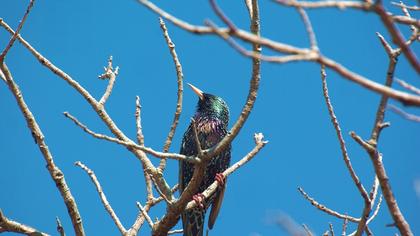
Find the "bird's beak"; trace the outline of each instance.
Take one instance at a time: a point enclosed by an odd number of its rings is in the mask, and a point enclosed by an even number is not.
[[[204,97],[203,92],[201,90],[189,83],[187,83],[194,92],[199,96],[199,97],[201,101]]]

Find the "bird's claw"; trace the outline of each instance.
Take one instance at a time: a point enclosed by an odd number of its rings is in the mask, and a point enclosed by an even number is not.
[[[215,180],[218,182],[219,186],[224,186],[225,184],[225,176],[221,173],[216,173]]]
[[[199,208],[203,209],[205,208],[203,202],[205,198],[205,197],[202,193],[198,193],[198,194],[193,195],[192,199],[194,200]]]

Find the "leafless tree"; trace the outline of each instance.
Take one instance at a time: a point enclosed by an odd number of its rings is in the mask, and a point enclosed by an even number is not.
[[[41,129],[26,102],[25,98],[6,64],[7,55],[16,41],[20,42],[42,65],[67,83],[82,96],[114,136],[98,133],[92,130],[67,111],[63,114],[83,131],[95,138],[106,141],[116,143],[128,149],[142,165],[147,192],[144,203],[137,202],[138,212],[136,220],[127,228],[112,208],[94,171],[79,161],[74,164],[87,173],[95,186],[104,207],[122,235],[136,235],[146,220],[151,228],[153,235],[165,235],[183,232],[173,228],[178,221],[181,213],[196,206],[196,202],[191,200],[203,177],[203,171],[209,160],[218,154],[237,137],[254,106],[257,96],[261,77],[260,66],[262,62],[267,62],[281,64],[298,61],[307,61],[319,64],[323,93],[330,117],[338,139],[343,159],[352,180],[365,204],[358,217],[341,213],[322,204],[299,187],[299,192],[316,208],[334,217],[344,220],[342,235],[347,235],[347,224],[353,223],[357,225],[357,230],[348,235],[373,235],[368,224],[374,220],[384,199],[394,223],[401,235],[413,235],[408,222],[399,208],[391,187],[378,145],[381,131],[390,125],[385,120],[385,113],[388,107],[410,120],[419,121],[418,117],[407,113],[394,105],[387,105],[390,98],[407,106],[420,106],[420,90],[404,81],[396,80],[408,91],[400,91],[392,87],[398,57],[403,56],[408,60],[413,70],[420,74],[420,63],[410,46],[419,41],[420,20],[412,17],[409,11],[419,11],[419,6],[408,6],[403,3],[393,3],[397,9],[401,9],[402,15],[393,14],[387,11],[380,0],[348,1],[323,0],[312,2],[289,0],[275,0],[280,5],[295,8],[302,18],[309,40],[309,47],[301,48],[273,40],[260,35],[260,20],[257,0],[246,0],[245,5],[248,9],[250,21],[250,30],[244,30],[237,27],[222,10],[214,0],[210,0],[213,10],[227,27],[221,27],[210,21],[206,21],[204,25],[193,25],[170,14],[148,0],[139,0],[137,2],[160,16],[160,25],[175,66],[177,78],[177,98],[173,121],[162,151],[144,145],[141,120],[141,108],[139,96],[135,102],[135,113],[137,132],[136,140],[132,140],[120,129],[106,110],[106,103],[110,96],[119,71],[118,67],[114,67],[111,56],[104,71],[98,78],[108,81],[108,85],[101,98],[95,98],[82,85],[60,68],[56,66],[38,51],[19,34],[36,0],[31,0],[18,27],[14,30],[0,17],[0,25],[11,34],[11,38],[0,55],[0,77],[12,93],[47,164],[47,168],[59,191],[67,208],[76,235],[85,235],[82,219],[75,200],[70,189],[66,183],[64,174],[54,162],[54,158],[46,143]],[[201,150],[197,156],[187,156],[177,153],[168,153],[182,111],[183,89],[183,76],[182,67],[173,43],[166,28],[165,20],[184,30],[199,35],[215,35],[223,39],[235,50],[252,61],[249,92],[241,113],[225,138],[215,146],[206,150]],[[395,46],[393,46],[378,32],[378,37],[389,59],[389,63],[384,84],[377,83],[345,67],[322,53],[318,46],[316,35],[306,10],[321,8],[352,8],[375,14],[380,18]],[[337,72],[343,78],[360,85],[381,96],[370,137],[365,140],[352,131],[350,135],[365,150],[371,161],[372,169],[372,186],[368,189],[363,184],[352,166],[341,129],[328,92],[326,69]],[[193,163],[196,167],[191,181],[179,198],[173,196],[178,186],[170,186],[164,176],[167,160],[180,160]],[[30,235],[35,233],[48,235],[39,230],[8,218],[0,211],[0,232],[14,232]],[[223,173],[225,177],[233,173],[253,158],[267,143],[259,132],[254,136],[255,146],[250,152]],[[310,229],[304,225],[303,229],[294,229],[295,225],[288,217],[278,222],[292,234],[301,235],[313,235]],[[165,215],[154,222],[149,215],[149,210],[157,204],[167,204]],[[210,197],[217,188],[219,182],[215,181],[202,195],[206,198]],[[411,34],[406,40],[397,25],[411,28]],[[262,54],[262,48],[269,48],[279,54],[271,56]],[[65,235],[64,229],[57,217],[57,229],[60,235]],[[248,50],[235,40],[239,40],[252,45],[252,50]],[[329,224],[325,235],[334,235],[333,225]],[[151,162],[151,158],[160,158],[160,163],[156,166]],[[155,197],[153,187],[160,195]],[[383,193],[378,197],[379,189]]]

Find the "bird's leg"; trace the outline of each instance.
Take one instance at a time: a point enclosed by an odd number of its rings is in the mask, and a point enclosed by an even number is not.
[[[226,182],[225,181],[225,176],[221,173],[216,173],[215,178],[216,182],[217,181],[219,185],[219,187],[223,187],[224,186]]]
[[[203,203],[203,202],[205,198],[205,197],[202,193],[198,193],[194,195],[193,194],[192,198],[196,203],[199,208],[204,209],[205,207]]]

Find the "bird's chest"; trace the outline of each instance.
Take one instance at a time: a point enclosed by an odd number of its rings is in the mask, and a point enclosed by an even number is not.
[[[222,139],[225,134],[224,130],[221,126],[221,122],[218,120],[209,119],[203,118],[205,119],[200,119],[198,123],[197,124],[197,128],[198,134],[202,148],[210,148],[210,147],[215,145],[216,144]]]

